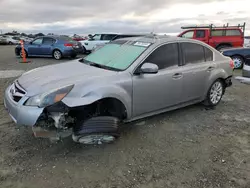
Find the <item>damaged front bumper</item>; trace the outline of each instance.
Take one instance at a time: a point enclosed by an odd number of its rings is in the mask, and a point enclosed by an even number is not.
[[[42,108],[27,106],[22,105],[24,104],[24,102],[29,98],[24,96],[17,102],[13,99],[11,92],[12,85],[5,90],[4,101],[4,105],[13,121],[17,124],[19,125],[32,126],[36,123],[39,117],[42,113],[44,109]]]
[[[69,125],[74,122],[73,118],[67,116],[68,109],[67,109],[66,105],[62,104],[63,103],[56,104],[46,108],[42,108],[31,106],[24,106],[25,101],[27,101],[28,97],[24,95],[17,101],[13,94],[13,84],[5,90],[4,99],[4,105],[7,110],[9,115],[14,122],[18,125],[28,126],[32,127],[33,132],[35,137],[49,138],[59,140],[60,138],[69,136],[73,133]]]

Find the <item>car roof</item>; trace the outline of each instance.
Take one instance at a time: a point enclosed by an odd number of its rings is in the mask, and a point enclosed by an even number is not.
[[[174,41],[188,41],[192,40],[193,41],[192,39],[186,39],[179,37],[167,35],[148,34],[148,35],[141,36],[135,37],[129,37],[118,39],[115,41],[120,41],[124,40],[131,41],[141,42],[150,43],[162,43]]]

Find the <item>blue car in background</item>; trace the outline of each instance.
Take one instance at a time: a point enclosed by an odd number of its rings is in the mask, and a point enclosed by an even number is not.
[[[75,41],[69,37],[65,36],[44,36],[42,37],[38,37],[34,39],[34,40],[30,42],[24,43],[24,47],[26,55],[27,58],[27,56],[31,57],[33,56],[46,57],[53,57],[57,60],[58,60],[64,57],[68,57],[75,58],[78,54],[82,54],[83,52],[83,47],[80,42]],[[15,54],[18,56],[22,57],[22,53],[21,46],[22,45],[18,44],[15,49]]]

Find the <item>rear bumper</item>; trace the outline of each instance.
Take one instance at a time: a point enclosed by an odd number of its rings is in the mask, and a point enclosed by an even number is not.
[[[16,124],[21,125],[31,126],[35,125],[36,122],[39,117],[43,111],[43,108],[34,107],[28,106],[24,106],[23,104],[27,99],[27,97],[23,97],[19,102],[15,102],[12,98],[10,92],[10,87],[12,86],[10,86],[5,90],[4,101],[4,105],[8,112],[11,118]]]
[[[83,48],[74,49],[72,48],[70,49],[66,49],[62,52],[63,56],[70,56],[74,55],[83,54],[84,51]]]

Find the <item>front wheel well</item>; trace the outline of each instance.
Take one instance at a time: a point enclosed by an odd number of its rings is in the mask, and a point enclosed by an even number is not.
[[[92,118],[90,117],[103,116],[111,116],[119,118],[121,120],[123,120],[127,118],[127,111],[125,105],[119,100],[115,98],[103,98],[88,105],[77,107],[70,110],[71,116],[75,116],[77,120],[78,119],[83,119],[81,120]]]
[[[57,49],[53,49],[52,54],[56,51],[56,50],[61,52],[62,54],[62,51],[61,50],[56,48]]]

